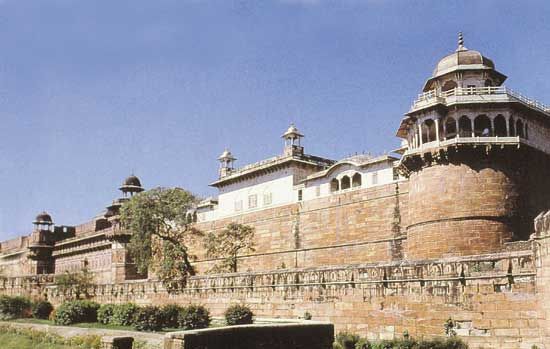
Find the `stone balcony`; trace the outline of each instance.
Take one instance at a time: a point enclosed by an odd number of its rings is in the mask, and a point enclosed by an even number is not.
[[[413,104],[408,114],[413,113],[422,109],[438,105],[449,106],[459,104],[498,103],[514,102],[519,103],[550,116],[550,106],[546,105],[512,90],[504,86],[499,86],[495,87],[483,87],[457,88],[447,91],[441,91],[433,90],[420,94]]]

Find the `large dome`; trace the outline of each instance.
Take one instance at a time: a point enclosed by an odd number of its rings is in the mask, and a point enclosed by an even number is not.
[[[438,77],[455,70],[474,69],[478,69],[482,70],[487,69],[494,70],[495,68],[493,61],[488,58],[483,56],[480,52],[473,50],[469,50],[465,48],[462,48],[445,57],[439,61],[433,73],[432,77]]]

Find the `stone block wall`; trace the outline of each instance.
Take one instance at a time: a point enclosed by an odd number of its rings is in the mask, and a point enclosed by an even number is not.
[[[256,252],[239,258],[239,270],[264,271],[278,269],[312,267],[370,262],[389,261],[402,257],[403,225],[408,217],[401,212],[407,212],[408,191],[406,181],[365,189],[360,189],[291,205],[258,211],[224,219],[197,224],[197,228],[205,232],[223,230],[231,221],[255,227],[255,236]],[[215,262],[205,257],[199,245],[192,249],[198,252],[199,259],[196,263],[200,272],[207,271]]]

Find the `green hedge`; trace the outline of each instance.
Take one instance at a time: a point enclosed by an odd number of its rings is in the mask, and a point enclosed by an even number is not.
[[[178,305],[174,304],[169,304],[162,307],[163,325],[163,327],[170,328],[177,328],[178,326],[178,319],[180,312],[182,312],[184,308]]]
[[[112,323],[113,319],[112,320],[115,307],[115,305],[113,304],[102,304],[98,310],[97,315],[97,321],[100,323],[104,324],[108,324]]]
[[[134,326],[136,330],[141,331],[158,331],[162,329],[163,325],[163,314],[160,308],[155,306],[144,306],[146,307],[141,307],[135,312],[134,319]]]
[[[135,324],[134,318],[136,313],[139,308],[136,304],[132,303],[125,303],[123,304],[118,304],[114,306],[113,310],[112,319],[111,323],[115,325],[127,326],[131,326]]]
[[[459,338],[455,337],[441,338],[437,338],[429,340],[417,340],[410,338],[399,339],[374,342],[369,341],[355,334],[347,332],[341,332],[336,337],[333,346],[334,349],[468,349],[468,346]]]
[[[9,319],[25,317],[30,317],[31,313],[31,301],[27,298],[19,296],[4,296],[0,296],[0,319]]]
[[[65,302],[58,307],[55,312],[54,320],[55,324],[62,325],[69,325],[74,323],[85,322],[97,322],[97,312],[100,306],[98,303],[90,301],[84,300],[77,300],[73,301]]]
[[[183,308],[180,312],[178,318],[178,327],[185,330],[206,328],[210,326],[211,318],[208,309],[201,305],[190,305]]]
[[[247,306],[238,304],[229,307],[225,312],[225,318],[228,326],[235,325],[252,324],[253,320],[253,314],[251,310]]]
[[[48,319],[50,315],[54,308],[52,304],[50,302],[43,300],[35,302],[32,305],[32,314],[34,318],[41,319]]]

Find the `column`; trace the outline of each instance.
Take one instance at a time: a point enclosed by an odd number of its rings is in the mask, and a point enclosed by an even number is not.
[[[475,133],[474,122],[473,118],[470,118],[471,128],[471,136],[472,138],[475,137]]]
[[[420,145],[419,144],[420,148],[423,144],[422,133],[422,127],[420,123],[419,126],[419,135]]]
[[[512,136],[510,134],[510,119],[509,115],[507,116],[506,117],[506,133],[508,137]]]
[[[490,136],[494,136],[496,134],[495,129],[494,122],[494,118],[490,118],[491,124],[491,131],[489,135]]]
[[[436,140],[439,144],[440,139],[439,132],[439,120],[437,117],[435,120],[436,136]]]

